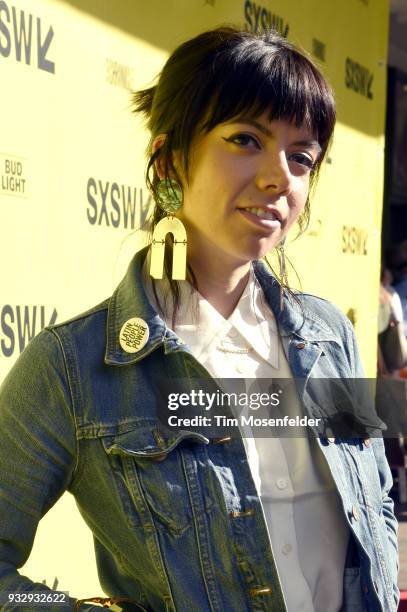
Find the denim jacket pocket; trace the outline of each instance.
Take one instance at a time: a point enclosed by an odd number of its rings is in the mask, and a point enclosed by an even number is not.
[[[190,499],[187,476],[184,466],[183,453],[197,444],[207,444],[207,439],[200,434],[188,431],[165,432],[152,424],[140,424],[125,432],[112,436],[107,436],[102,439],[105,450],[112,460],[118,459],[115,469],[117,477],[125,484],[125,491],[119,486],[123,495],[130,496],[143,524],[148,531],[154,528],[167,531],[175,535],[180,535],[192,525],[193,511]],[[213,506],[209,499],[205,497],[205,507],[208,511]]]
[[[343,587],[343,600],[340,612],[364,612],[366,609],[363,599],[360,576],[360,568],[357,567],[344,568]]]

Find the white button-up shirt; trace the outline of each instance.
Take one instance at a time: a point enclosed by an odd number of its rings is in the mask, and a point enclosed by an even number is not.
[[[247,427],[242,434],[252,474],[262,505],[272,548],[287,606],[289,612],[338,612],[342,604],[343,575],[349,531],[344,518],[340,500],[325,460],[314,438],[298,438],[254,437]],[[233,313],[227,320],[201,295],[187,282],[181,282],[181,305],[174,331],[188,345],[196,359],[217,379],[241,378],[250,379],[250,392],[253,392],[253,378],[292,378],[273,314],[266,302],[263,292],[251,268],[248,283]],[[165,312],[167,326],[172,327],[172,300],[165,281],[156,281],[157,294]],[[144,285],[150,301],[157,308],[147,267],[148,257],[143,270]],[[297,394],[289,384],[290,394],[289,403],[297,412],[302,413]]]

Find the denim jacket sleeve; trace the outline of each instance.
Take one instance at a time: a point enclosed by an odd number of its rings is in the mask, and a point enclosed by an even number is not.
[[[389,497],[389,492],[392,487],[393,483],[392,475],[386,458],[384,445],[382,437],[376,437],[371,440],[375,456],[382,490],[382,507],[383,515],[386,525],[388,538],[390,566],[389,569],[393,584],[393,593],[395,604],[395,611],[398,606],[400,593],[397,584],[399,566],[398,545],[397,535],[398,523],[394,513],[394,501]],[[351,348],[350,362],[354,373],[354,378],[363,378],[365,375],[362,367],[358,349],[353,328],[350,322],[347,321],[348,332],[349,336],[347,346]]]
[[[44,514],[49,510],[68,487],[74,473],[76,458],[76,439],[68,380],[61,347],[57,338],[51,331],[45,330],[32,340],[9,373],[0,389],[0,429],[1,433],[0,462],[0,590],[2,597],[0,608],[6,611],[21,609],[18,605],[8,602],[6,593],[41,592],[50,590],[44,584],[34,582],[18,573],[17,569],[25,563],[30,553],[38,523]],[[42,609],[37,602],[33,607],[24,606],[25,611]],[[75,600],[70,598],[68,609],[72,610]],[[93,606],[85,609],[97,609]]]

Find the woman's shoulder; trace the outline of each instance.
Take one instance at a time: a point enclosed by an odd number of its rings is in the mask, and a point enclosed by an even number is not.
[[[106,299],[96,305],[71,317],[55,323],[46,327],[45,330],[49,331],[54,335],[63,343],[67,341],[80,342],[87,342],[94,346],[99,335],[105,336],[106,324],[109,303],[109,299]]]
[[[49,329],[60,329],[66,327],[74,327],[86,321],[90,322],[98,318],[103,317],[103,313],[107,314],[110,297],[101,302],[96,305],[69,318],[62,321],[49,326]]]
[[[336,335],[344,336],[348,336],[349,332],[353,333],[353,325],[348,317],[336,304],[325,298],[310,293],[302,292],[297,294],[304,313],[305,318],[323,323],[327,327]]]
[[[284,322],[288,321],[294,325],[312,325],[319,324],[320,327],[328,331],[331,331],[333,335],[347,335],[353,328],[351,323],[348,318],[337,305],[327,299],[314,294],[293,289],[285,292],[283,310],[281,309],[280,300],[280,284],[272,272],[263,261],[257,261],[255,267],[255,271],[259,276],[263,290],[276,317]]]
[[[308,313],[310,314],[314,313],[320,315],[321,317],[332,316],[339,319],[349,321],[346,315],[334,302],[322,297],[311,293],[303,292],[297,292],[296,294],[302,302]]]
[[[88,309],[68,319],[63,320],[45,328],[44,331],[49,333],[56,339],[63,354],[68,367],[74,364],[81,364],[85,367],[92,367],[92,363],[103,361],[106,348],[106,340],[109,300],[108,298]]]
[[[107,313],[109,300],[105,300],[95,306],[66,320],[48,325],[31,339],[19,357],[17,369],[22,372],[29,372],[33,370],[44,369],[49,367],[56,368],[60,367],[64,369],[64,364],[69,356],[79,355],[83,356],[104,353],[106,341],[106,327]]]

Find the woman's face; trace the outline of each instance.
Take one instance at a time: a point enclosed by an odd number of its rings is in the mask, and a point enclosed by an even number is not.
[[[216,252],[238,265],[261,257],[278,245],[303,210],[308,196],[310,173],[320,154],[320,147],[314,135],[305,127],[298,128],[284,120],[269,121],[266,113],[255,120],[246,118],[219,124],[207,134],[197,136],[191,146],[189,182],[184,188],[184,203],[177,215],[186,226],[188,237],[188,253],[201,258]]]

